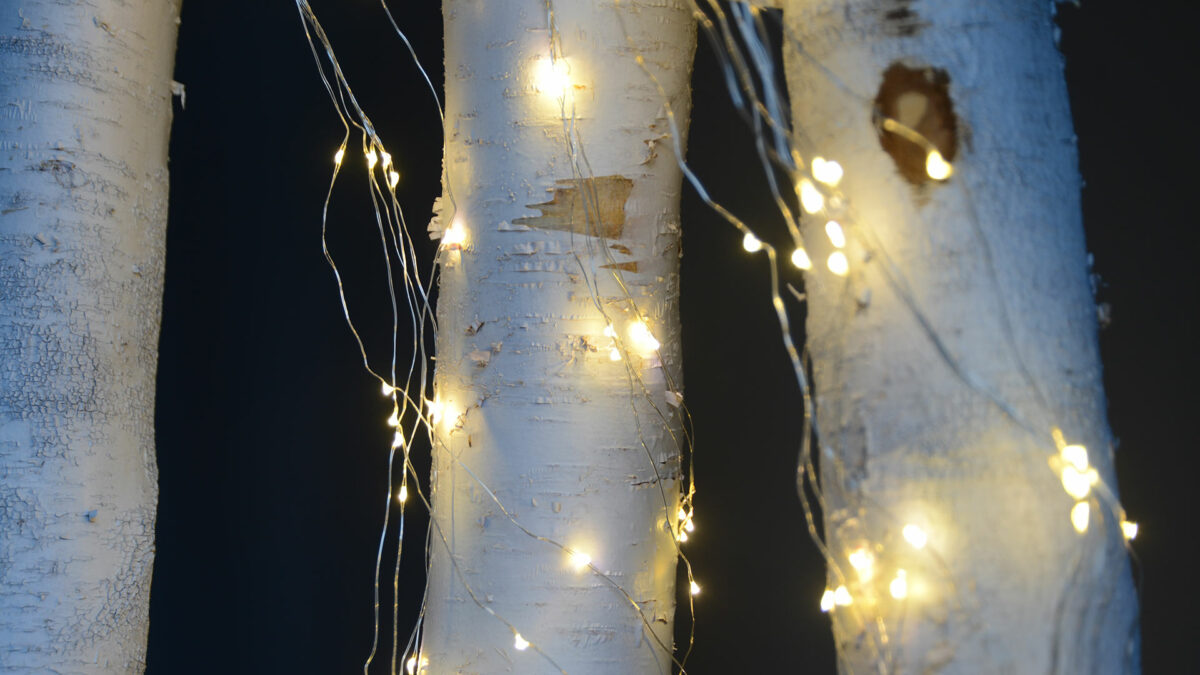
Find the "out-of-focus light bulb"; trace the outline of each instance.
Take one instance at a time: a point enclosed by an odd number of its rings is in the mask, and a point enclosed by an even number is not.
[[[905,540],[913,547],[919,549],[923,548],[927,542],[927,533],[921,528],[914,524],[906,524],[902,530],[902,534]]]
[[[629,327],[629,335],[633,348],[644,356],[652,353],[659,349],[660,345],[659,341],[653,336],[649,329],[643,321],[638,320],[631,323]]]
[[[825,589],[820,600],[820,608],[822,612],[829,612],[835,605],[835,594],[833,590],[829,589]]]
[[[334,156],[335,165],[340,166],[344,158],[345,152],[345,148],[339,148],[336,152]]]
[[[832,187],[837,185],[843,176],[843,170],[838,162],[826,160],[821,157],[814,157],[811,163],[811,171],[815,179]]]
[[[390,396],[395,392],[395,387],[384,381],[381,386],[381,391],[383,396]]]
[[[441,242],[441,247],[448,250],[459,250],[464,249],[467,241],[467,231],[460,218],[456,217],[448,228],[443,232]]]
[[[369,170],[373,170],[376,165],[378,161],[378,157],[376,151],[372,147],[366,154],[367,161]]]
[[[1139,527],[1137,522],[1122,520],[1120,525],[1124,538],[1128,540],[1134,540],[1137,536]]]
[[[386,170],[390,168],[392,164],[392,155],[385,151],[380,151],[381,159],[381,163],[382,169]]]
[[[691,595],[695,596],[700,594],[702,588],[694,580],[690,582],[690,591]]]
[[[908,592],[908,588],[905,569],[898,569],[895,578],[889,583],[889,590],[892,596],[897,599],[903,599],[907,597]]]
[[[398,502],[403,503],[407,502],[408,494],[408,490],[406,485],[401,485],[398,492],[397,497]]]
[[[569,67],[565,59],[560,57],[556,59],[547,58],[541,59],[536,63],[534,71],[534,87],[538,92],[550,97],[559,98],[565,96],[571,85]]]
[[[1083,472],[1079,471],[1073,466],[1067,466],[1062,469],[1061,481],[1065,491],[1077,500],[1084,499],[1089,494],[1091,487],[1099,481],[1099,476],[1095,469],[1089,469]]]
[[[825,226],[825,231],[831,242],[837,248],[843,248],[846,244],[846,240],[843,229],[837,221],[829,220]]]
[[[1080,472],[1086,472],[1089,467],[1088,453],[1085,446],[1081,445],[1066,445],[1060,451],[1060,455],[1063,461],[1071,465]]]
[[[869,580],[873,575],[873,566],[875,561],[875,557],[871,551],[865,546],[861,546],[853,551],[848,555],[848,559],[851,565],[859,574],[863,580]]]
[[[392,414],[388,417],[387,422],[388,426],[393,427],[399,427],[399,412],[398,408],[394,407]]]
[[[514,648],[519,651],[523,651],[529,647],[530,643],[526,640],[523,637],[520,633],[516,633],[514,640]]]
[[[402,431],[398,429],[394,434],[394,435],[391,447],[394,449],[399,448],[404,446],[405,440]]]
[[[819,189],[811,181],[806,178],[802,178],[799,182],[797,188],[802,208],[809,214],[814,214],[821,210],[824,206],[824,198]]]
[[[607,324],[603,330],[604,336],[611,338],[615,338],[617,334],[615,328],[611,324]]]
[[[1089,503],[1085,501],[1079,501],[1073,507],[1070,513],[1070,518],[1073,526],[1076,531],[1081,534],[1086,533],[1089,524],[1090,508]]]
[[[390,170],[388,174],[388,182],[389,188],[393,189],[397,186],[400,176],[398,172],[394,170]]]
[[[843,585],[838,587],[834,592],[834,601],[837,606],[848,606],[852,604],[853,600],[851,595],[846,587]]]
[[[948,179],[953,172],[953,168],[951,164],[947,162],[939,151],[935,149],[930,151],[927,156],[925,166],[927,174],[933,179],[940,181]]]
[[[743,238],[742,247],[748,252],[753,253],[762,250],[764,244],[752,233],[746,233]]]
[[[677,538],[678,542],[684,543],[688,541],[689,537],[688,533],[685,531],[680,531]]]
[[[417,663],[417,659],[415,656],[409,658],[406,663],[406,670],[409,675],[413,675],[415,672]]]
[[[803,247],[796,248],[791,255],[791,261],[794,266],[805,271],[811,269],[812,265],[811,259]]]
[[[570,554],[571,563],[578,571],[588,567],[592,561],[591,557],[587,554],[580,551],[575,551]]]
[[[838,276],[846,276],[848,273],[848,259],[842,251],[834,251],[827,260],[827,266],[831,272]]]
[[[620,350],[615,347],[610,350],[609,355],[610,361],[620,361],[622,357]]]

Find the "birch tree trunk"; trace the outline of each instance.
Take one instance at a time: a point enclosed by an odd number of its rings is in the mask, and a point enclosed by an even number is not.
[[[815,371],[827,540],[845,578],[831,572],[831,586],[847,583],[854,603],[831,612],[843,672],[886,672],[1111,673],[1139,671],[1136,602],[1116,515],[1105,507],[1115,501],[1114,440],[1107,425],[1097,345],[1097,321],[1081,224],[1076,150],[1050,4],[1042,0],[1005,2],[789,1],[785,4],[787,78],[801,151],[841,162],[849,211],[810,218],[806,240],[819,261],[833,249],[821,229],[828,217],[841,217],[847,227],[850,274],[840,278],[821,266],[808,275],[808,338]],[[1069,516],[1075,504],[1048,463],[1057,450],[1050,428],[1060,427],[1067,443],[1085,445],[1103,483],[1089,494],[1091,523],[1078,535]],[[954,167],[948,180],[932,180],[924,162],[933,147]],[[902,537],[905,523],[923,528],[929,543],[920,550]],[[908,597],[893,599],[887,589],[899,569],[906,569]],[[847,558],[859,549],[873,556],[869,579]],[[885,127],[888,117],[932,144],[929,148]]]
[[[680,429],[673,394],[680,391],[677,303],[678,287],[680,173],[672,156],[664,100],[637,60],[659,79],[682,123],[687,119],[694,26],[685,0],[616,3],[587,0],[447,0],[444,4],[447,86],[445,163],[448,185],[431,231],[442,240],[435,409],[443,410],[435,430],[431,580],[421,655],[422,672],[533,673],[669,673],[677,557],[674,535],[680,499]]]
[[[0,209],[0,645],[0,672],[140,673],[144,668],[157,487],[153,427],[156,363],[167,212],[167,144],[172,90],[171,79],[179,2],[172,0],[136,0],[75,3],[32,0],[0,3],[0,96],[7,111],[0,118]]]

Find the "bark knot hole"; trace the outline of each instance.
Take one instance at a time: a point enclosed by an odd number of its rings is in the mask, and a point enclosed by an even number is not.
[[[885,72],[875,102],[874,118],[882,148],[893,160],[900,174],[912,185],[922,185],[933,180],[926,169],[926,161],[930,150],[936,149],[947,163],[955,160],[958,148],[958,125],[949,91],[950,78],[945,70],[929,67],[912,68],[900,63],[892,63]]]

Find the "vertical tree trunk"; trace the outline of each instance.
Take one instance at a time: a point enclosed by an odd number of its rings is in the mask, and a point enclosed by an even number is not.
[[[167,144],[178,3],[173,0],[77,3],[32,1],[5,4],[0,14],[0,92],[6,111],[0,119],[0,342],[0,645],[0,671],[96,673],[143,671],[156,504],[153,415],[167,201]]]
[[[436,402],[444,411],[434,429],[432,580],[420,662],[434,672],[670,673],[681,440],[674,393],[680,389],[677,305],[680,173],[671,155],[668,124],[661,96],[636,59],[640,52],[685,121],[694,27],[685,1],[615,3],[573,0],[448,0],[444,4],[447,64],[446,157],[448,188],[431,231],[442,237]],[[640,319],[661,348],[635,327]],[[524,651],[514,632],[532,644]]]
[[[841,185],[851,210],[810,218],[807,242],[819,261],[833,249],[822,228],[829,217],[842,218],[848,234],[849,276],[840,278],[820,265],[808,276],[808,334],[815,372],[828,543],[841,574],[830,572],[831,585],[847,584],[853,604],[831,610],[844,672],[900,672],[1109,673],[1137,671],[1136,603],[1114,504],[1113,439],[1107,426],[1097,345],[1097,321],[1081,224],[1076,152],[1050,6],[1045,1],[948,3],[866,0],[785,2],[788,85],[802,154],[838,160],[846,171]],[[1069,516],[1075,503],[1050,467],[1057,450],[1051,428],[1060,427],[1067,443],[1085,445],[1104,485],[1089,493],[1091,525],[1078,535]],[[947,180],[933,180],[925,166],[931,148],[954,166]],[[919,549],[903,537],[906,523],[923,528],[929,544]],[[904,568],[908,597],[896,600],[888,588]]]

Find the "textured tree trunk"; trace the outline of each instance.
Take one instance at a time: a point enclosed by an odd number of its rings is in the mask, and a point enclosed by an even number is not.
[[[445,407],[434,432],[432,578],[420,662],[427,672],[669,673],[675,596],[681,439],[674,393],[680,392],[677,303],[680,173],[671,154],[667,116],[659,91],[636,60],[640,52],[684,122],[689,108],[688,78],[694,43],[694,26],[685,1],[608,2],[557,0],[551,13],[541,0],[448,0],[444,5],[447,62],[446,163],[448,187],[430,231],[442,237],[436,406]],[[637,329],[639,319],[661,348]],[[551,66],[552,42],[560,60]]]
[[[815,370],[827,539],[839,572],[830,572],[830,586],[846,584],[853,604],[831,610],[843,672],[1119,673],[1139,670],[1135,596],[1116,515],[1112,436],[1106,422],[1097,341],[1097,320],[1080,217],[1080,181],[1060,55],[1055,47],[1051,5],[1043,0],[944,3],[870,0],[785,1],[787,77],[800,150],[841,162],[849,211],[809,218],[806,241],[818,265],[808,277],[808,337]],[[1069,516],[1074,505],[1050,464],[1057,451],[1051,428],[1060,427],[1067,443],[1085,445],[1104,485],[1090,490],[1090,526],[1078,535]],[[847,226],[849,276],[836,276],[819,263],[834,249],[821,227],[835,215]],[[932,180],[924,162],[933,148],[954,166],[948,180]],[[929,544],[918,549],[903,537],[905,523],[922,527]],[[907,598],[897,600],[888,592],[900,569],[905,569]]]
[[[171,106],[173,57],[179,2],[168,0],[136,0],[75,3],[32,0],[0,3],[0,92],[5,108],[0,123],[0,403],[0,672],[122,673],[143,671],[157,496],[153,418],[167,202],[167,143]]]

